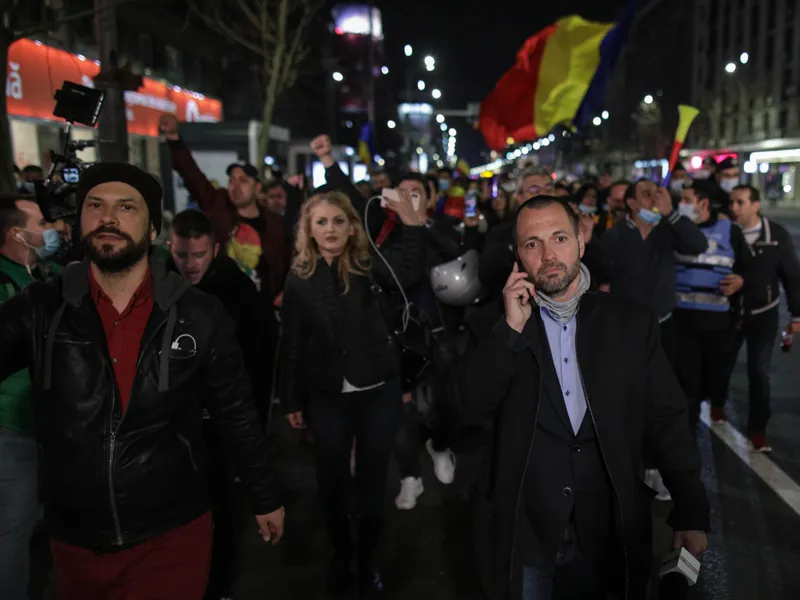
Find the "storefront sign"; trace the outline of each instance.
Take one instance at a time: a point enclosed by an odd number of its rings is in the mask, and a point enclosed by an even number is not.
[[[11,45],[7,70],[6,93],[9,115],[59,121],[51,114],[55,105],[54,94],[66,80],[92,87],[94,78],[100,71],[99,63],[84,58],[31,40],[23,39]],[[141,89],[125,93],[128,133],[149,136],[158,136],[158,119],[162,113],[174,113],[181,122],[217,122],[223,119],[221,101],[146,78]]]

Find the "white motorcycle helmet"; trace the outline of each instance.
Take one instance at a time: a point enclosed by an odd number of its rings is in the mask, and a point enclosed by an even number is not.
[[[480,296],[482,285],[479,279],[479,255],[477,251],[471,250],[454,260],[437,266],[431,270],[430,279],[436,298],[444,304],[452,306],[466,306],[474,302]]]

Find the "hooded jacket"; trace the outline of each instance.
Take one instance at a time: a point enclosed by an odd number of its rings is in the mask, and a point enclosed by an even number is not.
[[[35,404],[35,430],[41,449],[41,484],[49,532],[58,540],[101,553],[130,547],[188,523],[209,510],[207,473],[208,459],[202,430],[203,408],[207,410],[222,440],[233,455],[235,469],[245,483],[254,513],[266,514],[279,508],[264,447],[264,441],[233,325],[217,299],[199,291],[157,262],[151,262],[154,306],[142,339],[129,404],[123,414],[101,320],[89,293],[88,261],[67,267],[59,278],[47,283],[33,283],[0,307],[0,380],[23,368],[30,368]]]

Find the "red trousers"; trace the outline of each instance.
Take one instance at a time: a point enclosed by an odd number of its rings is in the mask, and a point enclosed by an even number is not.
[[[115,553],[97,555],[91,551],[66,544],[55,539],[51,540],[51,547],[58,578],[58,594],[60,600],[202,600],[206,590],[210,565],[213,531],[211,514],[207,513],[194,521],[158,537],[148,540],[132,548]]]

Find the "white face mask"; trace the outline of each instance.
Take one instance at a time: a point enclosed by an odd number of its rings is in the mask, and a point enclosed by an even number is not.
[[[697,206],[683,203],[678,204],[678,210],[679,214],[686,217],[695,223],[698,215]]]
[[[736,186],[740,183],[738,178],[727,178],[720,181],[720,187],[728,193],[731,193]]]

